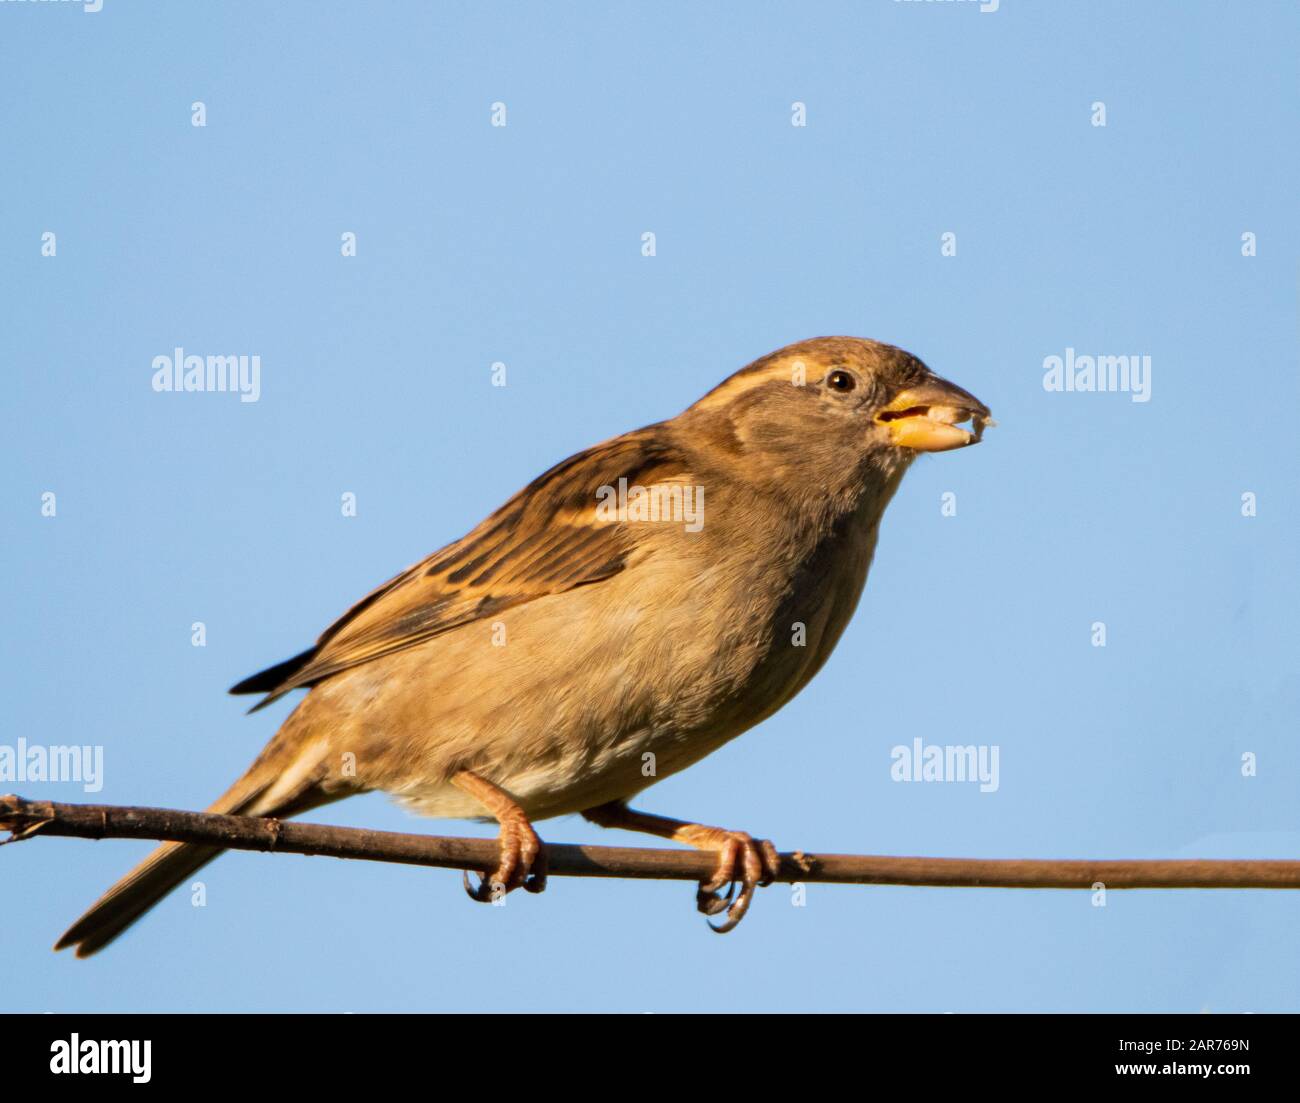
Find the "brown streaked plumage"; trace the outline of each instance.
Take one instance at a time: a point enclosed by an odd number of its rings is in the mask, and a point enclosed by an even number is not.
[[[231,692],[267,694],[259,708],[298,687],[310,690],[248,770],[210,810],[284,818],[362,791],[382,790],[423,815],[464,818],[491,816],[501,823],[501,862],[470,895],[545,887],[544,855],[531,821],[578,811],[599,824],[649,832],[719,853],[718,873],[699,890],[705,914],[729,913],[718,930],[732,929],[774,871],[775,850],[746,834],[632,811],[625,802],[654,781],[684,768],[778,710],[821,669],[852,614],[864,585],[884,510],[915,454],[974,444],[989,416],[985,406],[898,348],[857,338],[800,341],[738,371],[675,418],[599,444],[549,469],[463,538],[409,568],[355,604],[304,653],[239,683]],[[165,844],[102,897],[57,943],[85,956],[106,944],[218,851],[186,844]],[[653,488],[665,510],[687,502],[702,507],[702,517],[650,520],[602,511],[622,484],[629,504],[637,487]]]

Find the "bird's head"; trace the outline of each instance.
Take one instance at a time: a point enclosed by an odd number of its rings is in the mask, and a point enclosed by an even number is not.
[[[990,419],[988,408],[971,394],[931,372],[919,359],[894,346],[860,338],[824,337],[791,344],[739,370],[687,410],[683,416],[756,477],[831,493],[850,492],[883,478],[893,481],[919,453],[951,450],[977,443]]]

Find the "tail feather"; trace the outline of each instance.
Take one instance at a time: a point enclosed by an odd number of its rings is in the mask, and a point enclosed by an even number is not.
[[[103,948],[187,878],[221,853],[220,848],[179,843],[165,843],[112,887],[56,941],[55,950],[76,946],[76,957],[86,957]]]
[[[54,947],[56,951],[75,945],[77,958],[86,957],[106,946],[182,882],[222,853],[222,848],[190,843],[166,842],[112,886],[59,938]],[[316,786],[319,775],[311,770],[304,771],[290,792],[285,792],[285,776],[271,761],[260,759],[234,786],[207,810],[212,813],[288,817],[336,800],[340,795],[325,795]]]

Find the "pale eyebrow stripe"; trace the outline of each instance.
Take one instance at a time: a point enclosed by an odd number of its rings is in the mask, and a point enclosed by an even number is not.
[[[796,360],[785,360],[753,371],[745,370],[725,381],[694,404],[693,409],[702,410],[714,409],[729,404],[741,395],[775,380],[793,383],[793,372]],[[803,361],[808,380],[813,381],[821,367],[810,361]]]

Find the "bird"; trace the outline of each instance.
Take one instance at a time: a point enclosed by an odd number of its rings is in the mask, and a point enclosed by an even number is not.
[[[772,843],[743,832],[634,810],[628,802],[656,781],[685,769],[778,711],[815,676],[842,635],[863,591],[885,509],[917,456],[974,445],[992,422],[987,406],[901,348],[861,337],[823,337],[792,343],[739,369],[678,415],[583,450],[548,469],[463,537],[408,568],[355,603],[304,652],[237,683],[230,693],[264,695],[253,712],[300,688],[308,690],[246,771],[208,811],[282,820],[357,793],[381,790],[412,812],[436,818],[495,820],[499,826],[497,867],[464,884],[473,899],[488,903],[517,888],[540,893],[546,886],[546,851],[533,823],[565,814],[670,839],[717,855],[714,875],[698,886],[696,906],[721,934],[736,928],[758,889],[777,877],[778,855]],[[55,943],[83,957],[102,949],[178,885],[221,852],[214,846],[167,841],[104,893]]]

